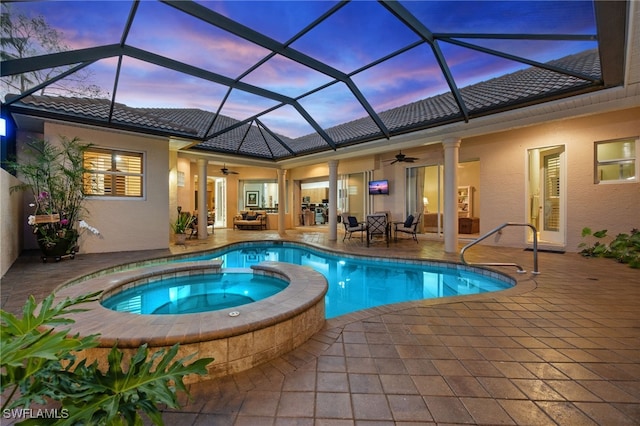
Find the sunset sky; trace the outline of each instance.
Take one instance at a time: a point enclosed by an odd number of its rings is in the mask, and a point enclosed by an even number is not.
[[[255,30],[280,43],[290,43],[290,47],[350,76],[375,111],[379,112],[445,92],[449,89],[430,46],[377,1],[355,1],[347,4],[297,39],[293,37],[337,3],[329,1],[199,1],[201,5]],[[277,54],[249,74],[243,75],[271,51],[233,35],[158,1],[142,1],[125,42],[129,45],[299,100],[301,104],[321,126],[326,128],[365,116],[366,112],[345,84],[337,83],[308,95],[318,87],[333,82],[333,78]],[[470,1],[408,1],[402,3],[431,33],[592,35],[596,33],[593,6],[591,1],[504,1],[492,2]],[[125,56],[115,101],[136,107],[196,108],[216,112],[228,91],[226,86],[161,68]],[[73,49],[120,43],[131,6],[131,1],[50,1],[11,3],[11,10],[31,16],[42,15],[50,25],[64,35],[64,44]],[[529,65],[440,41],[439,46],[459,88],[525,68]],[[460,36],[460,40],[543,63],[598,46],[596,41],[479,39]],[[276,105],[276,101],[234,89],[220,112],[241,121]],[[293,108],[286,106],[259,117],[272,129],[291,138],[314,132]],[[108,58],[89,66],[96,84],[109,94],[113,93],[117,58]],[[417,46],[374,66],[368,65],[412,44]]]

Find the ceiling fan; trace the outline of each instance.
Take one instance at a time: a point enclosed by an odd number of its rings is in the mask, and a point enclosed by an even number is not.
[[[227,168],[225,163],[222,168],[220,170],[222,174],[226,176],[230,174],[238,174],[238,172],[230,170]]]
[[[397,162],[403,162],[412,163],[420,158],[414,157],[409,157],[404,154],[400,151],[399,152],[399,153],[395,155],[395,159],[389,164],[393,164]]]

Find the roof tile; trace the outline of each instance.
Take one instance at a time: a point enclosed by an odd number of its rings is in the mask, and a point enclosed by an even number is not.
[[[302,154],[330,149],[330,145],[317,132],[293,139],[280,135],[273,135],[253,123],[240,124],[238,120],[199,109],[145,108],[133,108],[116,102],[113,112],[112,121],[123,125],[188,137],[202,141],[194,149],[237,154],[261,158],[280,159]],[[471,118],[494,111],[516,108],[520,105],[542,100],[555,94],[568,94],[572,91],[597,85],[601,77],[600,63],[597,50],[590,50],[554,61],[550,65],[589,77],[597,82],[541,68],[532,67],[460,89],[460,94]],[[444,122],[465,119],[453,95],[448,92],[379,113],[379,117],[392,134],[400,132],[435,126]],[[79,119],[103,121],[107,125],[110,109],[110,101],[105,99],[69,98],[56,96],[38,96],[30,95],[16,104]],[[368,116],[325,129],[326,133],[337,147],[382,137],[382,132],[371,117]]]

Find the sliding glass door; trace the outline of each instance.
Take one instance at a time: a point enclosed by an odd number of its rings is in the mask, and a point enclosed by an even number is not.
[[[566,183],[565,174],[565,154],[564,145],[544,148],[532,149],[528,151],[529,173],[528,198],[529,202],[528,217],[529,222],[537,228],[540,243],[559,245],[565,245],[565,210],[566,197],[565,192]]]
[[[421,223],[422,232],[433,232],[442,233],[443,189],[443,164],[437,164],[428,166],[407,168],[406,173],[406,207],[407,214],[419,213],[422,212],[423,216]]]
[[[356,173],[350,174],[342,175],[338,181],[338,211],[342,213],[349,213],[349,215],[357,217],[360,220],[364,220],[367,210],[366,206],[367,198],[366,173]]]
[[[214,202],[213,209],[214,207],[214,226],[218,228],[226,228],[227,224],[226,220],[227,208],[226,178],[217,177],[213,178],[214,182],[215,193]]]

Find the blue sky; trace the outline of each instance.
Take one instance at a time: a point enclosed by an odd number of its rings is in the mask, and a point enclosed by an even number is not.
[[[378,112],[449,91],[429,44],[421,44],[376,66],[355,73],[367,65],[420,40],[419,36],[405,26],[376,1],[355,1],[346,5],[298,39],[290,39],[337,3],[330,1],[199,1],[198,3],[239,23],[252,28],[281,43],[292,42],[290,47],[351,76],[369,103]],[[401,3],[433,33],[596,34],[592,2],[570,1],[547,1],[535,2],[514,0],[493,2],[469,1],[409,1]],[[130,45],[235,79],[269,54],[268,50],[156,1],[142,1],[126,41]],[[125,58],[115,101],[138,107],[184,107],[217,111],[227,91],[225,86],[163,69],[135,59]],[[132,3],[128,1],[51,1],[42,2],[12,3],[13,11],[43,15],[49,24],[64,34],[65,44],[74,49],[119,43]],[[332,81],[332,77],[277,55],[243,78],[242,82],[296,98]],[[459,88],[527,67],[522,64],[444,42],[438,43]],[[337,83],[298,100],[324,128],[366,116],[366,112],[344,84]],[[542,62],[597,47],[596,42],[466,39],[461,40]],[[220,113],[242,120],[274,106],[277,102],[234,89]],[[279,133],[293,138],[314,131],[291,107],[274,111],[260,118]],[[117,60],[111,57],[89,66],[96,82],[108,93],[113,92]]]

